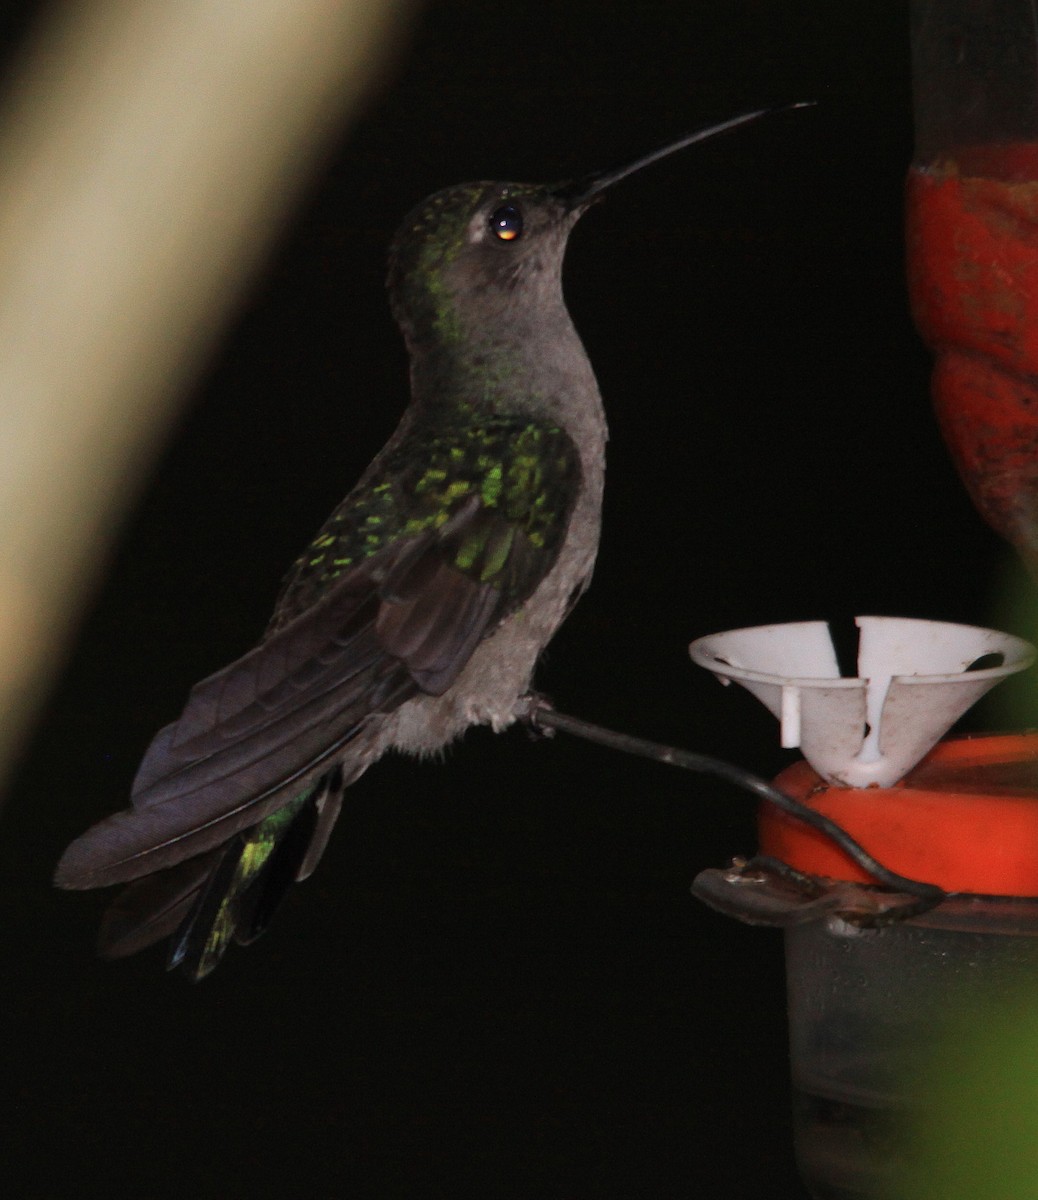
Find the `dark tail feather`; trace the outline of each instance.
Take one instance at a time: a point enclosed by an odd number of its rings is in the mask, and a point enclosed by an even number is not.
[[[218,849],[137,881],[124,888],[104,914],[98,938],[98,953],[103,959],[114,959],[129,956],[172,934],[181,924],[220,857]]]
[[[214,970],[234,940],[250,941],[264,929],[288,887],[281,886],[279,866],[284,854],[283,847],[309,843],[316,817],[314,794],[310,792],[253,827],[234,835],[202,892],[174,936],[167,964],[169,970],[179,969],[193,981],[201,980]],[[272,882],[274,894],[266,901],[267,885]]]
[[[179,969],[195,982],[214,971],[232,942],[246,946],[264,933],[290,886],[311,872],[324,847],[341,802],[342,772],[337,768],[311,790],[251,828],[234,835],[221,854],[210,856],[208,880],[197,890],[189,909],[181,909],[182,919],[175,930],[168,960],[168,970]]]
[[[103,916],[98,942],[98,955],[109,960],[128,956],[172,935],[168,969],[181,969],[190,979],[201,980],[217,966],[232,941],[246,946],[263,934],[292,883],[309,877],[322,854],[339,811],[345,782],[341,767],[336,767],[310,790],[213,850],[134,881],[124,888]]]
[[[234,836],[227,845],[196,900],[175,932],[169,948],[167,971],[182,968],[187,977],[196,982],[209,974],[220,962],[233,937],[236,923],[236,905],[239,895],[250,830]]]
[[[357,778],[360,772],[355,770],[346,778],[340,764],[327,776],[323,793],[317,800],[317,820],[313,835],[295,872],[295,881],[302,881],[308,878],[314,871],[323,854],[339,814],[345,788]]]
[[[298,878],[298,869],[313,841],[318,826],[320,798],[306,804],[275,848],[261,874],[253,884],[243,892],[239,901],[234,940],[238,945],[249,945],[265,932],[284,898]]]

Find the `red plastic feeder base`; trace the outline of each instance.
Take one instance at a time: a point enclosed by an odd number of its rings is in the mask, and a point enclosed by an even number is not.
[[[777,776],[775,785],[794,798],[837,822],[879,862],[904,876],[935,884],[947,891],[994,895],[1038,896],[1038,732],[961,738],[942,742],[898,784],[888,788],[840,788],[827,785],[805,761],[798,762]],[[760,853],[779,858],[800,871],[817,876],[863,883],[877,882],[823,835],[766,803],[759,812]]]

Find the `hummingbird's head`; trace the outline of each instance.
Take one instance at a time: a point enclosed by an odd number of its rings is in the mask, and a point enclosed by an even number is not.
[[[568,235],[580,215],[618,181],[677,151],[749,123],[774,110],[757,110],[697,131],[612,170],[556,185],[479,182],[458,185],[433,194],[406,216],[391,245],[388,283],[393,311],[412,349],[423,347],[448,356],[461,349],[472,358],[488,343],[522,343],[534,326],[553,325],[565,317],[561,287],[561,265]]]
[[[587,204],[573,201],[564,188],[511,183],[475,182],[455,186],[433,194],[409,213],[395,235],[390,251],[388,283],[394,314],[411,343],[434,338],[442,343],[473,336],[469,315],[482,324],[486,333],[495,322],[519,326],[561,303],[561,264],[568,234]]]

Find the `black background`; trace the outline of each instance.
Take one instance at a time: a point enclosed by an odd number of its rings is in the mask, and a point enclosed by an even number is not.
[[[246,650],[263,629],[282,573],[392,428],[406,399],[406,361],[383,296],[384,249],[401,215],[430,190],[468,178],[554,179],[612,165],[697,126],[767,104],[819,101],[661,163],[619,187],[576,228],[564,269],[568,301],[598,374],[612,425],[604,536],[595,583],[544,659],[538,682],[564,711],[774,772],[786,763],[771,716],[688,663],[691,638],[744,624],[871,613],[1005,623],[997,588],[1010,556],[974,513],[941,446],[927,400],[928,357],[910,326],[904,282],[901,185],[912,152],[907,4],[806,0],[439,2],[427,5],[384,87],[330,158],[239,311],[123,532],[59,685],[9,791],[0,854],[2,1172],[17,1194],[171,1197],[800,1197],[790,1143],[781,936],[724,920],[689,897],[694,874],[754,848],[752,802],[723,786],[576,742],[474,732],[439,764],[384,761],[354,788],[318,876],[291,896],[271,933],[196,988],[165,974],[157,951],[116,966],[94,961],[91,943],[106,896],[55,893],[48,880],[61,848],[88,824],[124,804],[138,759],[154,730],[175,716],[190,684]]]

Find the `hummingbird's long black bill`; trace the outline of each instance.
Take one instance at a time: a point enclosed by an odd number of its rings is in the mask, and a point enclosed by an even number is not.
[[[593,174],[562,186],[557,193],[572,210],[585,206],[618,181],[663,158],[694,144],[708,140],[754,122],[763,117],[788,110],[813,106],[815,102],[808,101],[748,112],[720,123],[703,128],[665,145],[617,168]]]

